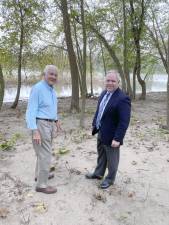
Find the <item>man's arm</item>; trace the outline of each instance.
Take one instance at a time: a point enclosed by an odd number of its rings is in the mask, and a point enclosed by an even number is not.
[[[26,119],[27,127],[32,130],[37,130],[36,118],[37,116],[39,101],[39,97],[38,90],[36,86],[34,86],[31,91],[31,92],[28,103],[26,114]]]
[[[32,89],[29,99],[28,105],[26,113],[26,117],[27,127],[32,130],[33,134],[33,140],[34,140],[36,144],[41,144],[41,136],[39,130],[37,128],[36,119],[38,110],[39,102],[39,92],[36,86],[35,85]]]
[[[62,131],[61,124],[59,120],[56,120],[55,124],[56,123],[57,132]]]
[[[122,142],[122,141],[124,137],[130,121],[131,109],[131,101],[129,97],[127,96],[121,100],[118,104],[117,108],[118,116],[119,121],[116,129],[115,135],[113,140],[117,142]]]

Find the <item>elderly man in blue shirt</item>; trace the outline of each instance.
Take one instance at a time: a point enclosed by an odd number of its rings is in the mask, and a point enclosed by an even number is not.
[[[33,86],[30,96],[26,113],[26,118],[27,126],[32,132],[32,137],[33,145],[37,158],[35,176],[37,180],[36,191],[38,192],[42,192],[47,194],[51,194],[57,192],[57,189],[48,185],[49,171],[50,166],[52,157],[52,141],[54,132],[61,129],[57,114],[57,96],[55,91],[53,87],[57,82],[57,78],[58,74],[56,66],[52,65],[47,65],[44,70],[44,79],[39,82]]]

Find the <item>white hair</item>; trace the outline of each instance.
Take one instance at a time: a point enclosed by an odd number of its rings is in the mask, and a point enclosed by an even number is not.
[[[56,66],[54,65],[46,65],[44,71],[44,75],[47,76],[47,74],[48,74],[50,70],[52,70],[56,71],[56,74],[58,74],[58,70]]]
[[[118,72],[115,70],[111,70],[107,72],[106,75],[106,76],[111,74],[115,75],[119,83],[120,79],[120,77]]]

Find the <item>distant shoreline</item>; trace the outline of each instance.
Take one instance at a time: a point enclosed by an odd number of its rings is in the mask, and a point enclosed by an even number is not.
[[[146,94],[147,99],[145,100],[140,100],[138,99],[140,94],[137,94],[136,100],[132,100],[135,102],[136,101],[140,102],[138,101],[144,101],[148,100],[152,98],[158,98],[159,95],[164,96],[165,99],[167,92],[165,91],[163,92],[147,92],[147,96]],[[27,104],[28,100],[28,97],[27,99],[19,100],[19,105],[26,104]],[[13,102],[14,101],[11,101],[7,102],[3,102],[3,106],[10,106]],[[60,96],[62,97],[58,97],[58,99],[62,99],[62,100],[71,98],[71,96]],[[99,96],[96,96],[92,97],[88,97],[88,99],[97,99],[98,97]]]

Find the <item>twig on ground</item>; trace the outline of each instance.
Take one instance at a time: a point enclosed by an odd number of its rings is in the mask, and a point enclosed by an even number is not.
[[[24,214],[24,210],[22,208],[20,212],[21,212],[22,219],[21,220],[21,224],[25,225],[29,225],[30,223],[30,214],[28,214],[27,219]]]

